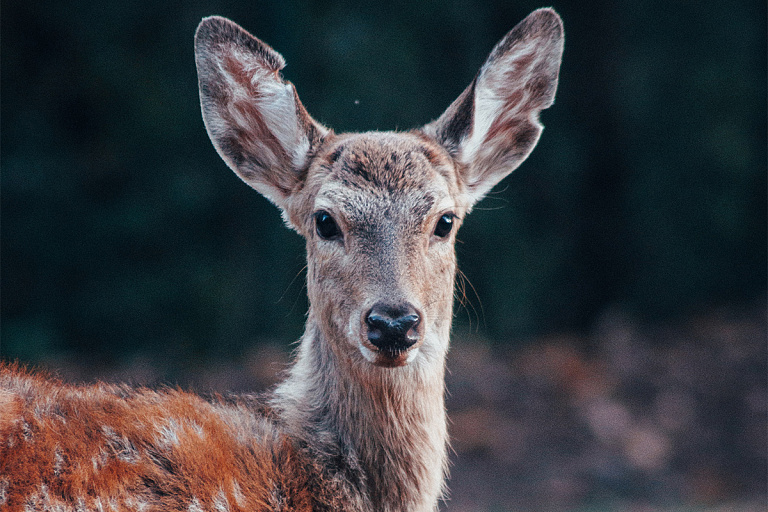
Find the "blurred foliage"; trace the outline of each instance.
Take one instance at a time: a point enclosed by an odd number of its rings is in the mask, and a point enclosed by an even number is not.
[[[119,1],[25,2],[2,0],[2,86],[2,186],[2,356],[32,361],[65,355],[109,360],[150,350],[172,363],[182,357],[225,357],[266,339],[295,340],[301,335],[305,309],[302,239],[282,226],[277,211],[229,172],[208,141],[199,112],[191,37],[200,18],[214,13],[230,17],[281,52],[289,63],[283,74],[295,84],[309,112],[336,131],[411,128],[435,118],[469,83],[494,43],[540,3],[525,1],[323,2]],[[460,233],[459,263],[479,295],[457,321],[472,321],[486,335],[501,342],[549,332],[587,329],[606,308],[617,305],[643,317],[672,317],[712,305],[748,303],[766,294],[766,4],[758,1],[599,1],[588,4],[564,0],[553,5],[564,17],[567,39],[557,104],[541,116],[547,128],[531,158],[474,211]]]

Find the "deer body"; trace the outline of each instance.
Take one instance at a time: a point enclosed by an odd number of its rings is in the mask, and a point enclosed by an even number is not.
[[[102,385],[71,386],[7,365],[0,368],[0,504],[11,510],[349,511],[434,511],[443,492],[447,445],[444,382],[456,272],[455,233],[472,206],[528,156],[542,131],[537,114],[553,102],[562,51],[562,24],[552,9],[533,12],[497,45],[473,82],[439,119],[415,131],[336,134],[310,118],[291,85],[278,76],[284,60],[275,51],[228,20],[215,17],[201,21],[195,44],[203,116],[209,135],[222,158],[246,182],[279,207],[287,224],[306,238],[310,311],[295,361],[285,380],[268,395],[201,398],[187,392]]]

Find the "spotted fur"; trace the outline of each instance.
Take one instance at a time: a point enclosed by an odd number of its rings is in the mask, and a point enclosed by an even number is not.
[[[476,202],[527,157],[540,136],[539,112],[553,103],[562,49],[562,24],[550,8],[533,12],[497,45],[473,82],[439,119],[416,131],[336,134],[313,120],[303,107],[293,86],[281,78],[282,56],[226,18],[204,18],[197,31],[195,45],[203,118],[212,142],[226,163],[247,183],[279,206],[287,223],[306,238],[309,307],[306,330],[287,378],[260,400],[250,396],[204,398],[175,389],[155,390],[104,385],[72,386],[8,365],[0,368],[0,506],[10,511],[35,510],[87,511],[118,510],[157,511],[434,511],[444,491],[448,443],[444,402],[444,376],[451,324],[456,260],[454,246],[457,228]],[[408,345],[381,346],[370,313],[383,304],[392,311],[412,311]],[[323,236],[317,224],[320,216],[333,224],[332,236]]]
[[[7,511],[186,510],[312,510],[309,482],[313,477],[303,456],[267,417],[258,414],[244,401],[205,400],[192,394],[170,389],[156,391],[108,385],[71,386],[6,365],[0,375],[0,473],[0,503]]]

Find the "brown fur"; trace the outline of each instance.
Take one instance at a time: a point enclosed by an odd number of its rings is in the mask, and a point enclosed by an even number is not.
[[[447,440],[444,394],[445,357],[448,349],[456,268],[455,233],[472,206],[529,154],[541,134],[538,113],[553,102],[562,50],[562,25],[553,10],[533,12],[497,45],[473,82],[439,119],[417,131],[337,135],[311,119],[292,87],[278,75],[285,62],[280,55],[230,21],[216,17],[203,20],[196,35],[196,55],[204,122],[217,151],[238,176],[281,208],[285,221],[306,238],[310,310],[296,360],[284,382],[262,401],[249,396],[205,399],[182,391],[99,385],[73,387],[8,365],[0,369],[0,504],[11,510],[348,511],[434,511],[443,493]],[[370,314],[376,311],[410,311],[409,345],[382,346]],[[321,235],[319,217],[332,219],[333,236]]]
[[[206,401],[198,396],[177,390],[156,391],[104,385],[74,387],[11,367],[3,367],[1,372],[0,461],[0,501],[9,511],[34,510],[186,510],[196,502],[203,511],[225,504],[228,510],[312,510],[307,464],[285,436],[278,433],[274,425],[241,404]]]

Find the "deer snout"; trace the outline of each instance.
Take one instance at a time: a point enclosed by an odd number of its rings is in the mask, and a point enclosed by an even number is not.
[[[395,305],[379,302],[374,305],[365,316],[365,323],[367,327],[367,338],[370,343],[382,352],[391,355],[396,355],[406,351],[419,341],[420,335],[421,316],[414,306],[409,303]]]

